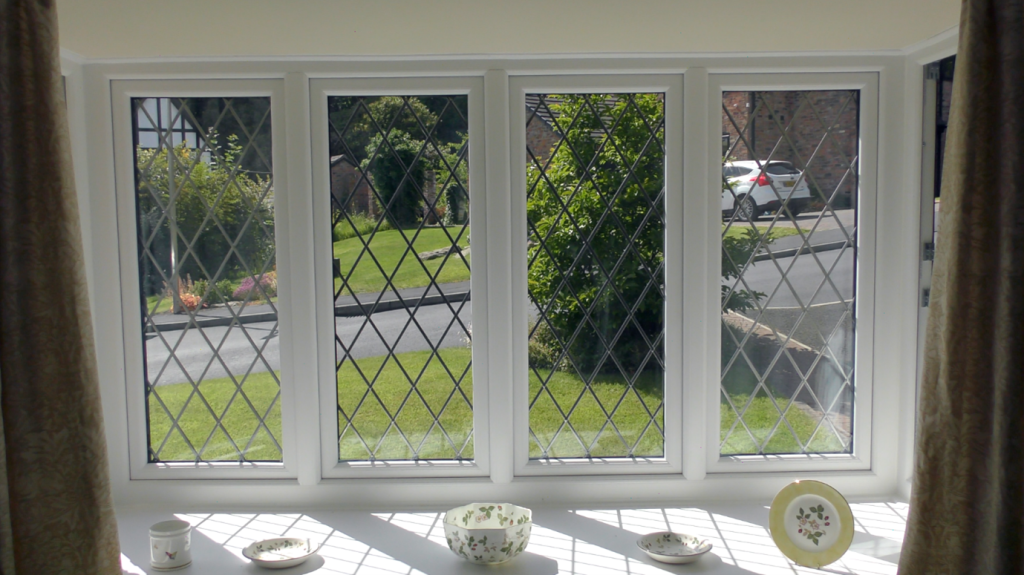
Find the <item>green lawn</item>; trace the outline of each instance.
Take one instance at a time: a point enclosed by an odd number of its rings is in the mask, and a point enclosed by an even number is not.
[[[750,430],[750,435],[739,423],[722,447],[722,455],[745,454],[758,454],[757,446],[751,437],[751,433],[758,443],[763,443],[779,418],[779,412],[766,394],[756,396],[744,415],[743,421]],[[785,422],[781,422],[765,446],[763,452],[769,454],[801,453],[799,445],[794,438],[793,431],[804,444],[811,438],[818,421],[794,406],[787,411],[788,399],[776,397],[776,404],[785,412]],[[821,453],[833,453],[842,452],[842,445],[825,423],[810,442],[809,451]],[[728,431],[737,418],[736,414],[723,399],[721,403],[721,440],[725,440]],[[742,410],[749,400],[748,395],[730,395],[737,410]],[[792,431],[787,427],[786,422],[792,427]]]
[[[387,431],[390,421],[388,413],[395,414],[405,400],[405,405],[396,420],[412,446],[418,448],[422,459],[453,459],[458,453],[435,425],[427,408],[440,415],[440,422],[456,447],[461,448],[469,440],[461,454],[463,458],[473,458],[473,442],[469,438],[473,427],[472,408],[472,377],[470,349],[460,347],[439,349],[440,361],[428,351],[401,353],[384,364],[385,357],[367,358],[344,364],[338,375],[338,402],[344,417],[351,417],[351,428],[339,414],[339,455],[342,460],[366,460],[369,454],[363,442],[377,449],[377,459],[410,459],[414,453],[396,430]],[[411,389],[408,378],[414,379],[420,377],[416,392],[406,399]],[[368,392],[363,377],[370,381],[377,377],[373,387],[376,397]],[[461,382],[459,391],[448,401],[453,389],[452,377]]]
[[[414,378],[423,371],[417,388],[422,398],[413,393],[397,421],[423,459],[451,459],[457,454],[434,424],[426,406],[434,410],[454,443],[460,447],[469,440],[462,452],[464,458],[473,458],[472,427],[472,371],[466,374],[461,386],[466,398],[457,393],[445,409],[444,405],[453,389],[450,377],[436,358],[427,363],[431,352],[401,353],[381,368],[384,357],[357,360],[358,369],[370,380],[379,372],[374,389],[380,400],[368,394],[355,365],[348,361],[339,373],[338,398],[343,412],[350,416],[362,439],[339,417],[339,458],[361,460],[369,458],[362,441],[377,449],[377,459],[409,459],[413,452],[394,430],[388,431],[389,418],[385,409],[394,414],[411,389],[401,369]],[[179,420],[184,434],[196,449],[201,449],[212,432],[203,460],[236,460],[229,437],[244,451],[257,427],[257,420],[239,394],[221,421],[226,431],[219,428],[198,397],[194,395]],[[644,404],[663,425],[661,377],[644,373],[635,389],[630,390],[613,419],[629,445],[638,442],[637,456],[659,456],[664,452],[660,435],[652,428],[639,439],[649,419]],[[531,411],[531,429],[542,442],[549,444],[563,421],[551,396],[567,411],[585,387],[580,379],[564,372],[556,372],[548,385],[552,395],[540,394]],[[620,377],[600,376],[570,418],[575,429],[588,444],[596,437],[605,420],[598,399],[610,410],[626,388]],[[281,426],[278,385],[269,372],[251,374],[242,387],[259,413],[267,413],[266,424],[280,442]],[[767,397],[756,397],[743,419],[761,441],[779,416]],[[219,416],[236,388],[229,378],[204,381],[199,389]],[[156,392],[173,414],[178,415],[193,389],[188,383],[159,386]],[[170,419],[152,394],[150,398],[151,447],[158,448],[170,427]],[[160,461],[193,461],[194,453],[176,429],[159,454]],[[279,460],[281,453],[262,427],[246,453],[250,460]],[[606,429],[596,443],[593,456],[622,456],[629,449],[613,431]],[[456,378],[461,377],[472,357],[469,348],[447,348],[438,352]],[[585,452],[567,428],[548,449],[554,457],[579,457]],[[797,443],[783,426],[767,445],[766,452],[787,453],[797,451]],[[815,419],[793,408],[786,418],[805,442],[815,425]],[[723,449],[723,453],[750,453],[757,450],[745,431],[737,430]],[[836,439],[826,440],[823,433],[812,442],[812,448],[827,452],[841,449]],[[722,430],[727,430],[737,416],[722,403]],[[531,400],[540,389],[540,381],[534,373],[530,377]],[[531,439],[531,456],[540,456],[540,447]],[[744,405],[747,395],[732,394],[734,402]]]
[[[790,398],[776,394],[773,401],[763,390],[757,391],[757,377],[747,369],[731,369],[723,380],[723,387],[738,411],[742,411],[750,399],[751,393],[756,395],[744,414],[742,423],[738,423],[726,442],[726,435],[739,417],[722,397],[720,404],[720,441],[725,441],[721,449],[722,455],[758,454],[758,445],[768,439],[763,451],[767,454],[800,453],[800,445],[793,436],[794,431],[802,444],[810,440],[809,451],[825,453],[842,452],[842,445],[825,423],[812,439],[818,420],[794,406],[787,410]],[[769,440],[768,437],[779,418],[779,409],[785,414],[785,422],[780,422]],[[793,428],[792,433],[786,422]],[[748,434],[743,424],[750,430]]]
[[[201,450],[209,437],[214,434],[203,452],[203,460],[237,460],[237,453],[230,440],[252,460],[281,460],[280,451],[263,428],[257,429],[258,420],[249,408],[241,394],[237,394],[229,409],[228,402],[238,389],[228,377],[201,382],[199,386],[202,396],[193,394],[193,386],[187,383],[159,386],[149,398],[150,449],[158,449],[171,427],[171,419],[160,404],[160,400],[176,416],[185,408],[178,421],[184,436],[176,429],[159,454],[160,461],[193,461],[195,455],[188,442],[197,450]],[[280,441],[281,433],[281,416],[277,382],[269,372],[251,374],[241,387],[259,414],[266,414],[265,422],[271,433]],[[216,414],[222,417],[223,429],[215,425],[215,420],[202,401],[204,397]],[[247,446],[255,431],[256,436],[251,445]]]
[[[598,440],[591,451],[593,457],[611,457],[628,455],[630,447],[636,445],[634,455],[657,457],[664,456],[663,438],[654,423],[645,431],[653,413],[657,427],[664,428],[662,402],[662,378],[660,374],[651,371],[641,374],[634,389],[627,391],[626,381],[621,376],[599,375],[569,417],[569,423],[587,446]],[[586,457],[586,451],[568,427],[554,437],[564,419],[558,408],[567,413],[585,388],[583,381],[574,374],[556,371],[548,382],[547,391],[541,390],[541,379],[550,376],[550,370],[544,369],[530,372],[530,400],[534,400],[530,415],[530,426],[537,439],[530,438],[530,457],[543,456],[541,445],[547,446],[549,456],[561,458]],[[622,438],[609,426],[601,430],[607,419],[603,406],[610,414],[625,391],[626,395],[612,419]]]
[[[392,284],[398,289],[427,286],[445,260],[438,258],[420,263],[413,252],[421,253],[451,246],[451,241],[443,228],[424,228],[415,239],[412,250],[407,251],[408,246],[407,239],[412,239],[416,229],[377,232],[368,243],[381,268],[366,253],[357,261],[364,248],[363,240],[355,237],[333,243],[334,257],[339,259],[341,274],[348,279],[349,289],[343,295],[351,295],[352,290],[356,293],[377,293],[388,288],[385,274],[389,277],[393,275]],[[470,280],[470,268],[454,253],[447,261],[439,276],[435,280],[438,284]],[[457,239],[460,247],[468,246],[469,229],[459,226],[446,228],[452,239]],[[340,281],[335,279],[335,290],[340,286]]]
[[[735,222],[726,232],[724,223],[722,227],[726,237],[740,237],[744,235],[747,230],[751,229],[749,224],[742,222]],[[777,226],[772,229],[769,237],[773,240],[798,234],[797,229],[792,227]],[[768,231],[768,226],[764,225],[755,226],[762,236]]]

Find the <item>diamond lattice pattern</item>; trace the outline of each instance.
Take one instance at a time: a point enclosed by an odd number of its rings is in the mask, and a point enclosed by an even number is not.
[[[664,455],[663,397],[664,381],[664,94],[527,94],[527,167],[528,287],[532,307],[529,334],[530,420],[530,458],[659,457]]]
[[[473,458],[472,358],[471,347],[468,98],[464,96],[389,96],[385,97],[332,97],[328,98],[335,295],[339,459],[345,461],[410,460],[464,460]]]
[[[722,369],[720,452],[724,455],[804,453],[848,453],[852,451],[854,376],[855,295],[859,124],[859,91],[774,91],[770,92],[725,92],[722,101],[723,133]]]
[[[136,199],[145,363],[145,381],[150,462],[281,461],[280,388],[278,358],[274,216],[269,98],[133,98],[136,169]]]

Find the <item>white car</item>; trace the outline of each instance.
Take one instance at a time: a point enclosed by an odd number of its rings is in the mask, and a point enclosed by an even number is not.
[[[723,163],[723,175],[724,183],[722,193],[722,216],[727,217],[735,213],[737,219],[745,221],[753,221],[765,213],[782,209],[784,203],[793,217],[806,208],[811,199],[810,190],[800,170],[796,169],[790,161],[759,162],[755,161],[735,161]]]

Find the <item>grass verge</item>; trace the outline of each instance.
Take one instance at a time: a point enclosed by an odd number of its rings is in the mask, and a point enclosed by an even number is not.
[[[452,245],[452,239],[458,239],[457,244],[463,248],[468,246],[469,227],[463,232],[461,227],[423,228],[413,243],[413,250],[408,251],[408,241],[416,233],[415,229],[382,231],[373,235],[369,242],[369,247],[380,266],[367,254],[360,255],[364,250],[363,239],[353,237],[333,243],[333,256],[339,260],[341,275],[348,278],[348,289],[342,295],[357,293],[378,293],[389,288],[385,278],[393,275],[392,283],[395,288],[400,289],[427,286],[444,262],[444,268],[434,281],[438,283],[464,282],[470,279],[469,256],[465,263],[457,254],[453,254],[446,260],[442,257],[420,263],[413,252],[420,253],[441,249]],[[335,290],[340,286],[340,280],[335,279]]]
[[[464,458],[473,458],[472,430],[473,426],[471,351],[467,348],[447,348],[439,351],[441,362],[427,351],[403,353],[391,358],[373,357],[345,363],[338,376],[338,405],[351,417],[352,428],[339,416],[339,458],[349,460],[367,460],[369,445],[379,459],[410,459],[414,452],[394,429],[389,429],[390,417],[406,401],[397,421],[422,459],[452,459],[457,451],[434,424],[427,407],[439,414],[443,427]],[[662,438],[650,422],[648,410],[663,427],[662,377],[655,373],[642,374],[635,388],[628,389],[621,377],[599,376],[588,391],[579,377],[556,371],[547,385],[549,392],[541,392],[540,377],[547,378],[550,372],[539,370],[530,377],[530,398],[537,398],[529,414],[533,434],[547,446],[553,457],[578,457],[586,453],[568,427],[555,437],[564,420],[558,406],[567,412],[582,392],[583,396],[569,420],[582,440],[589,445],[596,439],[593,456],[622,456],[635,443],[637,456],[660,456],[663,452]],[[175,429],[159,454],[160,461],[192,461],[196,458],[186,439],[198,450],[206,445],[202,460],[237,460],[232,441],[252,460],[278,460],[281,453],[269,434],[281,442],[281,420],[277,381],[268,372],[252,374],[241,387],[258,412],[266,415],[267,434],[241,396],[237,396],[218,427],[198,395],[192,395],[192,386],[186,383],[158,386],[156,394],[175,416],[184,408],[179,421],[183,435]],[[744,415],[744,421],[761,442],[779,417],[769,398],[757,396]],[[201,382],[198,389],[217,414],[222,414],[237,386],[228,378]],[[170,419],[153,394],[150,398],[150,446],[158,449],[171,428]],[[799,449],[796,440],[783,423],[769,441],[766,453],[791,453]],[[813,430],[817,420],[797,408],[790,409],[785,418],[804,442]],[[750,453],[756,451],[752,438],[739,428],[723,447],[723,454]],[[824,452],[840,450],[838,442],[823,431],[810,443],[813,449]],[[613,419],[623,438],[608,427],[602,430],[607,419],[601,406],[610,411],[626,391],[626,395]],[[721,411],[723,436],[737,416],[724,402]],[[405,398],[411,388],[405,376],[420,377],[416,392]],[[460,388],[449,401],[453,388],[449,371],[457,379],[464,376]],[[732,399],[739,406],[746,404],[747,395],[733,394]],[[540,446],[531,438],[531,456],[540,456]],[[372,395],[361,381],[376,378]]]
[[[734,237],[739,238],[745,236],[747,230],[752,229],[749,224],[742,222],[736,222],[727,229],[724,223],[722,226],[724,237]],[[772,228],[768,239],[773,240],[799,234],[796,228],[777,226]],[[764,225],[758,225],[756,228],[759,234],[763,236],[768,232],[769,227]]]

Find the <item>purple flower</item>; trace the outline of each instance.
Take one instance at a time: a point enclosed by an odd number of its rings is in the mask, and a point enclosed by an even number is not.
[[[256,287],[256,278],[252,276],[246,277],[232,295],[233,299],[241,301],[246,299],[255,300],[262,298],[265,293],[268,297],[276,295],[276,273],[270,271],[270,273],[259,276],[260,289]]]

